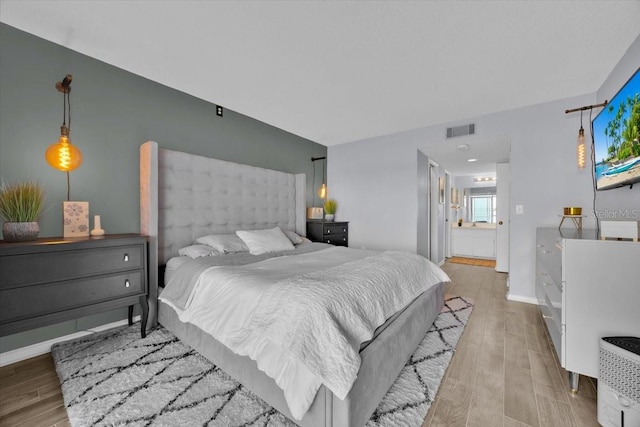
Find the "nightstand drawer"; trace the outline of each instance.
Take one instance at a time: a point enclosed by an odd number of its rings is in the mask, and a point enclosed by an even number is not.
[[[338,234],[334,235],[325,235],[322,242],[338,246],[348,246],[348,235],[344,234]]]
[[[146,287],[144,277],[144,269],[117,274],[106,275],[55,283],[48,283],[21,287],[0,291],[0,324],[31,317],[35,315],[43,315],[129,296],[142,295],[146,293]]]
[[[348,246],[348,222],[336,222],[314,221],[307,221],[307,237],[313,241],[326,243],[341,246]]]
[[[7,289],[30,285],[55,282],[107,273],[139,269],[144,267],[144,244],[132,245],[57,251],[34,254],[19,254],[0,257],[0,289]]]
[[[348,232],[348,226],[345,222],[345,224],[338,224],[324,223],[323,226],[324,226],[323,233],[326,237],[328,235],[341,234],[347,234]]]

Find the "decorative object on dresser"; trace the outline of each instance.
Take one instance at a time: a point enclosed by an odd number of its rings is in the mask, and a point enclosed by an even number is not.
[[[570,388],[577,393],[579,373],[598,379],[599,338],[606,335],[638,335],[640,331],[640,311],[637,306],[640,299],[640,262],[640,245],[630,241],[599,240],[595,230],[590,229],[563,231],[553,228],[538,228],[536,233],[537,241],[536,264],[536,295],[542,315],[562,367],[569,372]]]
[[[94,218],[94,227],[91,231],[91,236],[101,236],[105,234],[105,230],[101,228],[101,219],[100,215],[95,215]]]
[[[561,221],[558,228],[561,228],[566,218],[568,218],[572,221],[578,231],[582,229],[582,207],[563,207],[563,213]]]
[[[337,203],[335,199],[327,199],[324,204],[325,218],[325,220],[330,221],[334,221],[335,217],[335,213],[337,209]]]
[[[308,208],[307,209],[307,219],[323,219],[324,213],[323,208],[321,207],[310,207]]]
[[[63,237],[86,237],[90,235],[89,226],[89,202],[73,201],[63,201]]]
[[[129,307],[129,323],[132,323],[134,305],[139,303],[142,308],[141,333],[144,337],[148,310],[147,297],[147,240],[145,236],[134,234],[120,234],[94,238],[42,238],[32,242],[0,244],[0,337],[47,325],[125,306]]]
[[[44,201],[44,192],[40,183],[34,181],[11,184],[3,182],[0,187],[0,216],[5,219],[2,229],[4,240],[8,242],[30,241],[36,239],[39,233],[39,226],[37,221],[42,213]]]
[[[310,221],[307,221],[307,238],[313,241],[332,244],[338,246],[348,246],[348,222],[338,222],[318,220],[314,220]]]

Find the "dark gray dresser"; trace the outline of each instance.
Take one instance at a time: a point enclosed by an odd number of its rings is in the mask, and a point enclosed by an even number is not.
[[[307,235],[306,237],[313,241],[327,243],[339,246],[348,246],[348,222],[338,222],[319,220],[309,220],[307,223]]]
[[[0,241],[0,337],[11,334],[125,306],[129,306],[129,323],[132,323],[133,306],[139,303],[142,309],[141,334],[145,337],[148,312],[147,257],[147,237],[136,234],[121,234],[81,238],[43,238],[31,242],[7,243]]]

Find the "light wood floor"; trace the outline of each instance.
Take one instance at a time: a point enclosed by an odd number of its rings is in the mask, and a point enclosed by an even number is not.
[[[436,397],[425,419],[423,427],[432,426],[494,426],[515,427],[538,426],[569,427],[597,426],[595,387],[590,379],[581,376],[578,396],[568,393],[567,374],[559,365],[536,306],[506,300],[506,274],[496,273],[492,268],[446,263],[443,267],[453,280],[447,287],[447,293],[467,296],[475,299],[475,307]],[[54,366],[50,354],[38,357],[0,368],[0,426],[56,427],[69,426]]]
[[[474,309],[435,399],[423,423],[423,427],[448,426],[503,426],[598,427],[597,415],[596,389],[591,378],[581,376],[578,395],[572,395],[569,391],[567,373],[559,364],[537,306],[505,300],[507,274],[495,272],[492,268],[446,263],[443,267],[453,281],[447,287],[447,293],[471,297],[475,302]]]

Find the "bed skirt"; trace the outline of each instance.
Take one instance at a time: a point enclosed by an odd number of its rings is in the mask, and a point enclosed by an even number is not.
[[[364,425],[397,377],[409,358],[424,336],[443,307],[444,295],[444,284],[440,283],[433,286],[418,297],[402,311],[377,329],[375,337],[360,352],[362,362],[356,381],[345,400],[340,400],[324,386],[320,388],[312,405],[301,421],[292,417],[285,400],[283,391],[276,385],[275,381],[257,368],[257,363],[246,356],[239,356],[211,336],[192,324],[181,322],[174,310],[159,300],[159,322],[167,329],[281,413],[302,427],[355,427]]]

